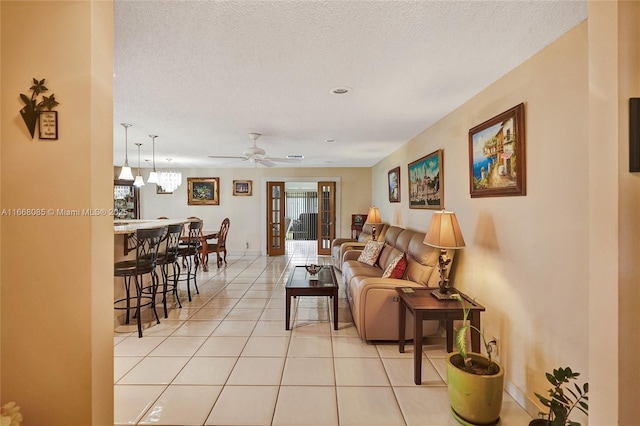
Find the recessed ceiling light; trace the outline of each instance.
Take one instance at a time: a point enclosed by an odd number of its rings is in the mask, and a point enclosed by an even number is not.
[[[353,90],[349,87],[344,86],[341,86],[330,89],[329,93],[339,95],[346,94],[352,91]]]
[[[325,142],[329,143],[333,143],[337,140],[333,139],[326,139]]]

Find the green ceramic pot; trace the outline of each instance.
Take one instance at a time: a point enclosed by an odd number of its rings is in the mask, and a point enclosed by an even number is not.
[[[504,370],[498,363],[499,372],[493,375],[478,375],[465,372],[454,365],[457,358],[461,363],[461,356],[457,353],[451,353],[446,357],[448,390],[451,407],[457,420],[462,424],[489,425],[498,423],[502,402],[504,379]],[[488,359],[480,354],[470,353],[473,362],[484,366],[488,365]]]

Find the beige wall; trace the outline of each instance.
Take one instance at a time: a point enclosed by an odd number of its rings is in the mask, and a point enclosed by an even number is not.
[[[113,5],[110,1],[88,2],[24,2],[2,1],[1,6],[1,121],[0,189],[2,209],[111,208],[112,141]],[[1,402],[16,401],[22,408],[26,425],[113,424],[112,247],[112,217],[15,216],[9,214],[2,217],[1,226],[1,379]],[[59,101],[59,139],[55,141],[32,139],[18,112],[23,107],[18,94],[29,94],[32,77],[46,78],[46,85]]]
[[[525,398],[534,399],[533,392],[547,390],[544,372],[559,366],[570,366],[588,378],[588,331],[587,326],[589,242],[588,176],[587,121],[588,117],[587,24],[583,23],[412,140],[408,144],[373,168],[374,203],[380,207],[383,218],[395,224],[425,231],[432,211],[408,209],[407,164],[440,148],[444,149],[444,202],[446,209],[456,212],[467,246],[457,254],[454,285],[474,297],[488,309],[483,316],[483,327],[488,336],[499,339],[499,357],[506,370],[507,390],[523,404]],[[514,197],[469,198],[468,129],[522,102],[525,104],[527,195]],[[401,169],[401,204],[389,204],[385,190],[388,170],[399,165]],[[528,404],[532,414],[538,410]]]
[[[350,236],[350,228],[351,214],[367,212],[371,202],[371,168],[269,168],[259,167],[257,168],[229,169],[182,169],[183,183],[172,195],[160,195],[155,193],[155,185],[144,185],[141,191],[141,218],[149,219],[164,216],[172,218],[182,218],[192,216],[200,217],[204,221],[206,229],[216,229],[225,217],[231,218],[231,227],[229,233],[228,247],[231,253],[241,253],[246,252],[255,253],[264,252],[266,245],[265,233],[266,225],[266,180],[297,180],[302,181],[331,179],[339,179],[338,200],[340,211],[339,223],[336,232],[339,236]],[[188,206],[187,201],[187,177],[220,177],[220,206]],[[253,196],[232,196],[232,180],[253,180]],[[144,179],[148,177],[148,170],[143,170]],[[249,249],[245,249],[248,241]]]

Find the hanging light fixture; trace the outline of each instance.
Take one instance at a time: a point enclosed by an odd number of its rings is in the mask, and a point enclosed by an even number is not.
[[[133,125],[126,123],[120,123],[125,129],[125,161],[124,165],[121,169],[121,172],[118,179],[125,180],[134,180],[131,169],[128,164],[128,145],[127,136],[128,128]]]
[[[158,172],[158,184],[160,185],[164,192],[172,192],[180,186],[182,181],[182,176],[181,172],[174,172],[170,170],[170,163],[171,159],[169,158],[166,160],[169,162],[168,169]]]
[[[155,135],[149,135],[150,138],[152,138],[152,171],[151,171],[147,180],[147,183],[153,183],[157,184],[159,182],[158,178],[158,174],[156,170],[155,159],[155,139],[159,136]]]
[[[135,143],[135,144],[138,148],[138,173],[133,184],[134,186],[139,187],[143,186],[145,184],[140,172],[140,148],[142,144],[143,143]]]

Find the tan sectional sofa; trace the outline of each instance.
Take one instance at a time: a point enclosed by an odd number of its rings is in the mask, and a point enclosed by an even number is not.
[[[396,287],[437,287],[439,279],[437,264],[440,250],[423,244],[425,234],[395,226],[386,229],[384,246],[376,264],[372,266],[357,261],[361,250],[349,250],[344,253],[342,267],[342,279],[356,327],[361,338],[368,341],[398,341],[398,316],[399,303]],[[385,269],[401,253],[406,253],[408,264],[403,279],[381,278]],[[438,332],[439,321],[425,321],[423,325],[423,335],[428,336]],[[405,337],[411,340],[413,331],[413,320],[409,313],[406,323]],[[449,250],[448,255],[453,258],[455,250]]]
[[[373,236],[372,233],[373,228],[371,224],[365,223],[357,239],[338,238],[333,240],[331,249],[332,263],[334,267],[341,271],[342,265],[342,258],[345,252],[349,250],[360,249],[364,248],[367,242],[371,240]],[[386,224],[376,225],[376,241],[384,241],[386,230],[390,227]]]

